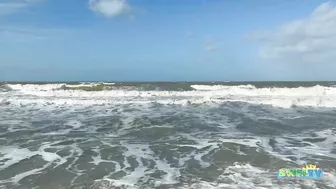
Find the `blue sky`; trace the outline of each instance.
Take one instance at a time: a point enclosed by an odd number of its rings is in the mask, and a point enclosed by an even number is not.
[[[336,80],[336,31],[336,14],[335,1],[305,0],[154,0],[0,0],[0,80],[62,80],[149,81],[164,81],[195,80],[219,81],[226,80],[235,81],[258,80]]]

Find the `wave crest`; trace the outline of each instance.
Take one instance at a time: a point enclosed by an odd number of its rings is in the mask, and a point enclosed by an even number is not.
[[[292,108],[304,106],[309,107],[336,108],[336,88],[318,85],[310,87],[282,88],[281,87],[261,88],[257,88],[251,85],[239,85],[235,86],[215,85],[190,85],[197,90],[187,91],[141,90],[134,88],[124,90],[121,88],[114,88],[112,84],[103,84],[92,83],[88,84],[71,85],[63,84],[52,84],[38,85],[28,84],[24,85],[20,84],[12,84],[7,86],[14,90],[4,96],[0,94],[0,101],[5,99],[10,102],[16,104],[44,103],[53,104],[70,104],[85,105],[104,104],[137,103],[145,104],[150,103],[186,105],[195,104],[214,103],[237,102],[243,102],[262,105],[268,105],[285,108]]]

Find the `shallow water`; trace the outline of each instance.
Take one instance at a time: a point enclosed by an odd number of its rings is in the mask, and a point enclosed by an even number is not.
[[[107,90],[93,91],[85,91],[79,83],[71,84],[71,90],[60,90],[62,86],[67,84],[18,84],[9,83],[1,85],[0,96],[0,188],[126,188],[298,188],[336,188],[336,88],[333,83],[290,83],[243,83],[239,84],[225,83],[189,83],[103,84],[109,86]],[[301,168],[306,163],[317,164],[324,172],[323,181],[305,180],[290,181],[277,179],[277,171],[282,168]],[[89,82],[85,87],[97,85]]]

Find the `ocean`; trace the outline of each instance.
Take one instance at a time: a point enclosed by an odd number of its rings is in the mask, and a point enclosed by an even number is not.
[[[291,189],[295,188],[312,189],[336,189],[336,82],[202,82],[112,83],[104,82],[43,83],[1,82],[0,87],[0,189],[108,189],[145,189],[149,188],[166,189]],[[306,164],[316,164],[323,172],[323,177],[318,180],[281,180],[277,178],[278,170],[284,168],[301,168]]]

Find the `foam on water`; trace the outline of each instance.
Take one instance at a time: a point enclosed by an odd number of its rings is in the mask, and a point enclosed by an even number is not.
[[[234,87],[230,86],[216,85],[215,85],[191,85],[191,87],[197,90],[204,91],[210,91],[227,90],[231,90],[229,89]],[[257,88],[251,85],[240,85],[239,88],[242,89],[255,89]]]
[[[199,181],[195,183],[188,185],[183,186],[177,188],[182,189],[190,188],[188,189],[223,189],[221,188],[230,189],[267,189],[271,188],[280,189],[290,189],[313,188],[318,188],[316,184],[313,180],[305,180],[297,182],[284,182],[278,185],[280,181],[276,181],[274,177],[276,173],[270,172],[266,170],[255,167],[249,164],[242,164],[236,163],[233,165],[228,167],[224,170],[222,175],[214,182]],[[329,173],[325,173],[325,177],[324,181],[327,186],[332,188],[336,186],[333,179],[335,174]]]
[[[73,127],[75,129],[77,129],[81,127],[82,125],[82,123],[77,120],[71,120],[67,122],[66,125]]]
[[[3,169],[9,167],[9,166],[19,162],[20,161],[27,158],[31,157],[33,154],[32,152],[27,149],[19,149],[15,147],[11,147],[5,146],[7,147],[1,147],[0,150],[0,154],[4,155],[1,157],[0,158],[0,162],[2,162],[6,159],[5,163],[1,163],[0,169]]]
[[[146,181],[149,179],[148,174],[153,173],[157,170],[162,171],[166,173],[162,179],[157,179],[154,184],[158,186],[164,184],[174,184],[179,182],[175,179],[180,176],[179,168],[174,168],[169,165],[169,163],[154,157],[154,152],[150,149],[148,145],[133,144],[129,144],[123,143],[122,145],[128,149],[123,154],[125,157],[125,161],[123,162],[125,166],[122,170],[128,173],[127,175],[122,178],[117,180],[109,178],[109,176],[107,176],[102,180],[106,180],[112,182],[114,186],[121,186],[129,188],[136,188],[138,182],[142,179],[142,181]],[[134,157],[139,164],[132,172],[126,171],[131,166],[127,160],[130,157]],[[150,169],[144,165],[142,159],[150,160],[154,161],[156,165],[154,169]],[[97,180],[97,182],[101,181],[101,180]]]
[[[12,89],[18,91],[52,91],[60,89],[62,87],[80,88],[81,87],[93,87],[101,84],[106,85],[114,85],[114,83],[88,83],[72,84],[62,83],[59,83],[55,84],[8,84],[7,86]]]
[[[335,188],[336,173],[331,166],[336,159],[335,146],[336,138],[334,129],[327,126],[333,123],[333,117],[336,106],[336,88],[319,86],[291,88],[257,88],[251,85],[241,86],[211,86],[193,85],[194,91],[157,91],[115,90],[94,92],[75,90],[56,90],[65,84],[47,84],[43,85],[7,85],[15,91],[0,93],[0,102],[5,102],[0,108],[0,124],[4,129],[0,128],[0,154],[0,172],[4,173],[27,160],[38,156],[43,166],[26,169],[1,181],[0,184],[17,183],[25,184],[28,176],[54,174],[49,170],[65,171],[73,176],[65,175],[60,182],[70,179],[67,186],[92,182],[99,188],[138,188],[144,183],[151,187],[165,186],[169,188],[243,188],[321,188],[325,186]],[[280,162],[280,165],[300,165],[313,162],[322,163],[325,173],[324,185],[316,181],[282,182],[275,179],[276,171],[271,169],[272,163]],[[295,124],[300,125],[302,120],[311,118],[312,113],[321,115],[321,128],[313,130],[311,124],[304,125],[301,132],[280,132],[284,130],[296,129]],[[278,128],[271,133],[259,135],[249,131],[253,127],[263,126],[267,122],[267,128],[273,125]],[[269,157],[269,165],[258,164],[251,157]],[[314,109],[295,109],[299,106],[322,108],[321,112]],[[242,131],[236,126],[244,122],[249,124]],[[68,85],[72,87],[93,86],[97,84]],[[323,163],[326,159],[332,164]]]
[[[7,85],[16,91],[0,97],[0,101],[16,105],[31,105],[33,104],[42,106],[49,105],[82,105],[86,106],[98,104],[102,105],[107,104],[147,103],[157,103],[169,105],[173,104],[180,105],[212,103],[239,102],[246,102],[256,104],[261,104],[287,108],[298,106],[323,107],[336,108],[336,88],[332,87],[317,86],[311,87],[285,88],[257,88],[253,86],[213,86],[191,85],[198,90],[192,91],[152,91],[122,90],[96,91],[65,90],[55,90],[65,84],[55,84],[35,85],[29,84],[23,85],[17,84],[15,85]],[[33,95],[29,98],[21,95]],[[94,86],[94,84],[84,84],[90,86]],[[77,86],[85,86],[83,84]]]
[[[49,167],[54,163],[56,163],[55,167],[56,167],[63,164],[67,161],[66,159],[61,157],[55,153],[47,152],[46,153],[45,149],[51,146],[47,144],[43,144],[37,151],[32,151],[28,149],[24,148],[20,148],[13,146],[5,146],[0,148],[0,154],[2,157],[0,156],[0,162],[4,162],[5,163],[0,163],[0,170],[3,170],[30,158],[37,155],[42,157],[42,159],[46,162],[43,166],[39,168],[35,168],[28,171],[22,172],[18,174],[17,174],[8,180],[0,180],[0,183],[6,183],[10,182],[17,183],[24,178],[33,175],[41,173],[43,171]]]
[[[46,152],[44,150],[45,146],[43,146],[37,151],[31,151],[27,149],[22,149],[14,147],[6,146],[0,149],[1,150],[1,154],[3,154],[3,157],[1,157],[0,161],[2,161],[6,160],[6,162],[0,166],[0,169],[3,169],[8,167],[23,160],[31,157],[35,155],[41,155],[43,159],[47,162],[52,162],[58,159],[62,159],[61,157],[54,153]]]
[[[11,84],[6,86],[8,86],[12,89],[16,91],[49,91],[53,90],[58,89],[64,85],[67,85],[64,83],[60,83],[58,84],[42,84],[44,85],[38,84]]]
[[[336,154],[333,153],[334,145],[336,141],[336,137],[332,130],[329,129],[316,132],[313,133],[318,137],[311,137],[311,133],[287,135],[284,137],[278,136],[280,137],[273,137],[271,138],[265,137],[261,139],[261,143],[264,149],[266,150],[274,156],[282,159],[286,161],[292,161],[294,160],[288,159],[295,154],[296,159],[294,162],[300,165],[305,165],[303,164],[311,163],[307,158],[313,158],[318,161],[324,161],[314,156],[326,157],[336,159]],[[276,150],[275,152],[269,144],[270,139],[276,140]],[[298,142],[304,144],[304,147],[297,145],[293,145],[293,142]],[[322,138],[326,140],[321,141],[314,141],[316,139],[320,139]],[[309,142],[313,140],[314,142]]]

